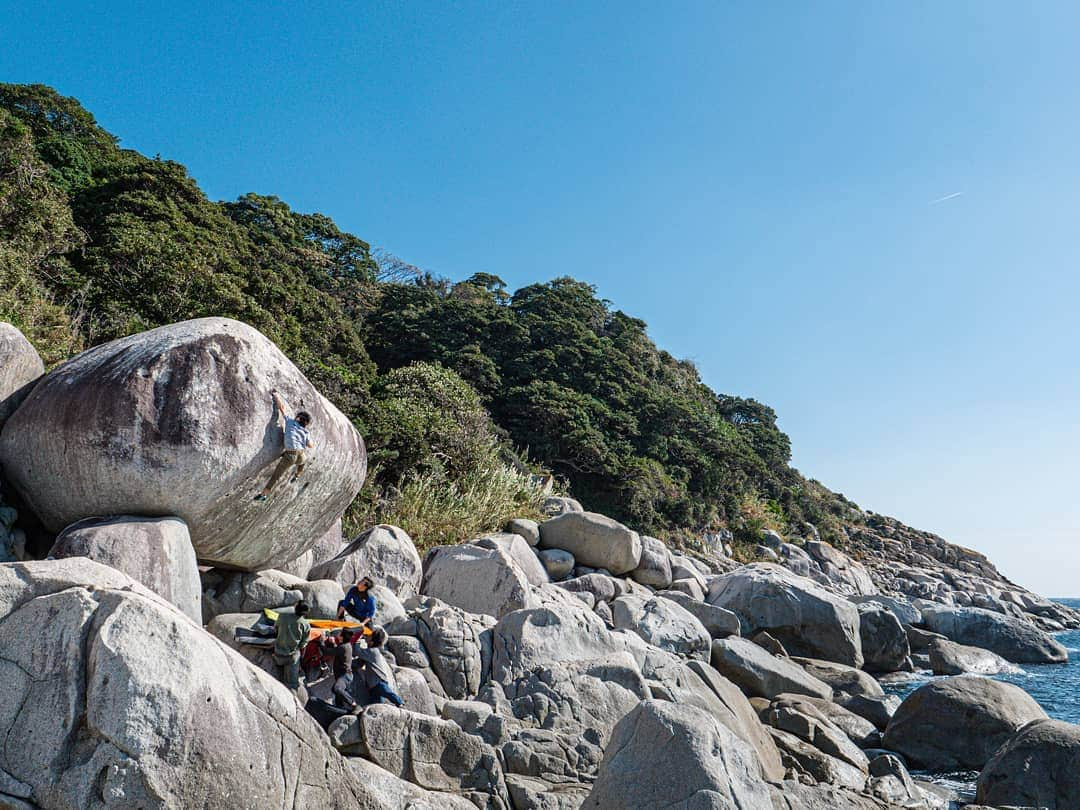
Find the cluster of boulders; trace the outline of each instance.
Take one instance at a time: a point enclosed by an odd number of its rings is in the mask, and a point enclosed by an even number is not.
[[[0,464],[19,498],[53,536],[47,560],[30,560],[25,546],[0,568],[0,732],[0,807],[326,806],[333,808],[727,808],[776,810],[946,808],[949,797],[907,769],[980,768],[980,802],[1068,807],[1078,728],[1052,721],[1021,689],[982,677],[1023,663],[1064,661],[1066,653],[1046,632],[1076,616],[1047,610],[1037,597],[1002,610],[928,592],[911,593],[813,535],[795,543],[766,532],[760,563],[738,565],[723,535],[684,553],[558,495],[546,499],[544,521],[521,518],[463,545],[434,547],[423,556],[403,529],[380,524],[347,541],[339,519],[366,474],[365,448],[355,430],[261,334],[232,320],[208,319],[173,325],[95,348],[50,372],[11,372],[0,342]],[[234,631],[255,624],[263,610],[308,601],[314,617],[333,616],[348,586],[369,575],[403,707],[373,705],[322,725],[306,712],[303,697],[280,683],[267,649],[240,643]],[[262,503],[253,501],[281,448],[269,390],[314,414],[310,469]],[[954,676],[926,684],[903,702],[886,694],[879,681],[923,667]],[[956,575],[1003,583],[991,568],[954,555]]]

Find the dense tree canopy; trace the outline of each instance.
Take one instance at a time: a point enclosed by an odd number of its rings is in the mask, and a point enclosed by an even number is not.
[[[833,537],[852,505],[789,467],[790,447],[770,408],[752,400],[717,394],[703,384],[694,366],[655,347],[643,322],[615,309],[588,285],[565,276],[510,292],[498,276],[480,272],[457,284],[429,276],[391,258],[377,264],[366,243],[321,214],[299,214],[278,198],[247,194],[232,202],[210,202],[182,165],[125,150],[76,102],[40,85],[0,85],[0,316],[24,329],[51,364],[84,347],[168,322],[214,314],[239,318],[267,333],[356,422],[371,444],[377,475],[363,502],[376,505],[407,481],[418,491],[439,481],[464,493],[493,466],[549,468],[586,504],[653,533],[694,535],[726,525],[749,536],[768,523],[801,532],[807,519]]]

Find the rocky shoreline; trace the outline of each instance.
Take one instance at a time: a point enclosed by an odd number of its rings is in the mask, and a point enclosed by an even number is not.
[[[1027,663],[1063,663],[1069,654],[1050,634],[1080,627],[1080,613],[1018,587],[979,554],[875,514],[848,535],[852,554],[824,542],[808,523],[797,537],[764,531],[754,564],[732,560],[729,536],[709,534],[694,551],[680,551],[562,496],[548,497],[542,523],[523,518],[463,545],[434,547],[422,559],[411,537],[398,527],[377,525],[354,539],[343,538],[339,518],[363,482],[368,458],[360,435],[270,342],[246,324],[215,318],[175,324],[98,347],[49,372],[14,327],[0,324],[0,458],[6,483],[0,508],[0,664],[10,688],[0,698],[0,808],[147,807],[516,808],[774,808],[778,810],[948,808],[955,798],[909,771],[979,770],[977,801],[986,806],[1077,807],[1080,727],[1054,720],[1020,688],[985,677]],[[331,617],[351,582],[371,575],[403,706],[374,705],[322,727],[305,709],[306,694],[282,686],[267,651],[236,640],[263,610],[308,601],[316,617]],[[317,412],[316,466],[261,509],[252,503],[275,456],[268,395],[271,388]],[[881,686],[918,669],[943,675],[900,701]]]

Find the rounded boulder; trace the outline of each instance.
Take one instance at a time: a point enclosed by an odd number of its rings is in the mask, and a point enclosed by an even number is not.
[[[349,420],[318,392],[289,359],[265,336],[246,324],[223,318],[204,318],[165,326],[92,348],[58,367],[37,384],[0,433],[0,460],[10,480],[48,529],[56,531],[87,517],[104,514],[175,515],[186,521],[198,556],[207,563],[254,571],[291,561],[315,544],[334,524],[358,492],[367,472],[364,442]],[[282,480],[266,503],[252,500],[266,483],[283,450],[283,430],[270,394],[276,389],[291,410],[305,410],[312,415],[307,470],[295,480]]]
[[[0,321],[0,428],[28,394],[33,385],[45,372],[43,361],[35,349],[21,332],[11,324]]]
[[[540,547],[546,549],[555,548],[570,551],[579,565],[605,569],[616,575],[624,575],[638,567],[642,554],[642,542],[638,533],[610,518],[596,513],[586,512],[568,512],[540,524]]]
[[[1056,720],[1037,720],[1026,726],[1007,741],[994,755],[982,771],[977,784],[977,801],[982,804],[997,806],[1028,806],[1061,810],[1075,807],[1080,791],[1080,726]]]
[[[941,770],[981,768],[1018,728],[1033,720],[1046,719],[1046,713],[1026,692],[1014,685],[975,676],[956,676],[927,683],[906,698],[891,719],[883,737],[884,748],[901,753],[917,766]]]

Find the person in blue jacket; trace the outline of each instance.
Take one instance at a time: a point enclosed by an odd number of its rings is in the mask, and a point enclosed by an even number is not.
[[[369,577],[365,576],[349,589],[344,600],[338,603],[337,619],[342,621],[347,613],[362,625],[369,625],[373,620],[376,610],[376,601],[370,591],[374,586],[373,580]]]

